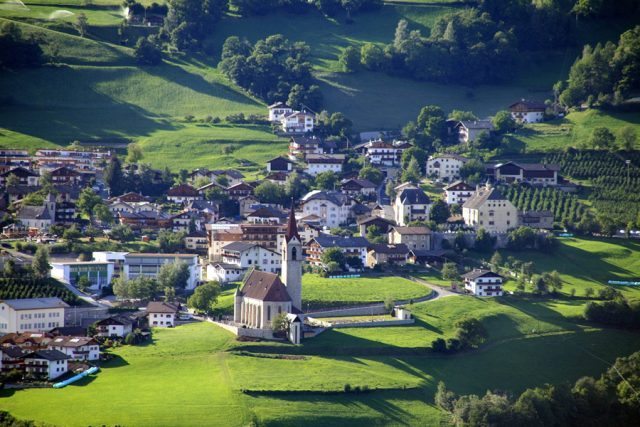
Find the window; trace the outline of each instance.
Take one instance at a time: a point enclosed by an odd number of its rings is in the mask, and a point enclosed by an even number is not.
[[[271,307],[269,304],[267,307],[267,321],[270,321],[271,319]]]
[[[291,259],[294,261],[298,260],[297,259],[297,248],[295,247],[293,247],[291,253]]]

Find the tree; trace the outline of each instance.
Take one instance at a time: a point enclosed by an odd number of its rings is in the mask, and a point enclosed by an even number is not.
[[[630,152],[634,150],[636,145],[637,139],[637,134],[636,129],[632,126],[624,126],[619,130],[618,139],[620,147],[622,150]]]
[[[332,262],[337,263],[341,268],[345,263],[345,254],[339,249],[341,248],[333,247],[325,250],[321,257],[321,260],[323,264],[327,265]]]
[[[139,162],[143,159],[143,153],[141,148],[138,144],[134,143],[130,143],[127,147],[127,153],[126,162],[130,164],[135,164]]]
[[[161,251],[165,253],[172,253],[179,252],[183,247],[185,234],[182,232],[174,232],[167,230],[161,230],[158,234],[158,243]]]
[[[402,155],[401,162],[403,167],[407,168],[412,158],[415,158],[420,166],[423,173],[425,172],[427,158],[428,156],[426,152],[422,149],[414,146],[404,151]]]
[[[80,37],[85,37],[88,27],[88,19],[85,13],[81,12],[77,16],[76,20],[74,24],[74,28],[79,32]]]
[[[20,183],[20,180],[15,174],[11,173],[7,176],[5,183],[6,188],[13,188],[17,187]]]
[[[484,164],[480,161],[476,159],[471,159],[462,166],[461,167],[459,173],[461,178],[469,183],[477,184],[481,182],[484,178],[486,171]]]
[[[190,276],[189,266],[185,263],[182,262],[166,263],[160,269],[156,279],[159,288],[165,289],[169,287],[183,289],[187,286]]]
[[[39,246],[35,253],[32,263],[32,270],[35,277],[42,279],[48,277],[50,273],[51,266],[49,263],[49,253],[46,247],[42,246]]]
[[[114,156],[109,163],[105,169],[104,176],[104,180],[109,188],[109,192],[110,196],[118,196],[123,194],[126,188],[125,178],[122,172],[122,166],[119,158]]]
[[[604,149],[608,150],[614,147],[615,140],[615,136],[608,128],[604,127],[598,127],[593,130],[589,141],[591,146],[594,148]]]
[[[42,49],[39,44],[38,39],[34,37],[24,37],[20,28],[15,22],[5,21],[0,26],[0,68],[8,68],[12,69],[32,67],[37,67],[43,64],[45,60]]]
[[[286,198],[285,193],[285,189],[280,185],[274,183],[270,181],[264,181],[256,187],[254,191],[254,195],[261,203],[265,203],[282,204]]]
[[[187,300],[187,306],[199,312],[208,313],[212,312],[214,309],[220,293],[220,286],[218,282],[213,282],[211,281],[197,287],[194,292]]]
[[[509,111],[500,111],[493,117],[492,121],[495,131],[499,134],[503,134],[508,132],[512,130],[516,127],[516,123]]]
[[[113,226],[109,233],[110,238],[112,238],[121,242],[125,242],[133,240],[134,236],[133,232],[128,225],[123,225],[120,224]]]
[[[551,273],[547,272],[543,273],[542,278],[545,282],[548,287],[552,289],[553,292],[556,292],[562,289],[563,283],[558,271],[554,269]]]
[[[318,174],[315,179],[315,183],[317,188],[323,190],[334,190],[336,185],[338,182],[338,176],[332,171],[326,171]]]
[[[93,215],[94,210],[97,205],[102,204],[102,198],[91,189],[92,188],[87,187],[82,190],[78,199],[77,203],[77,207],[81,212],[90,217]]]
[[[438,224],[446,223],[450,215],[449,207],[446,202],[441,199],[437,199],[437,200],[433,202],[430,212],[430,219]]]
[[[443,140],[446,136],[446,120],[444,112],[439,106],[434,105],[430,105],[422,108],[417,118],[416,125],[417,134],[415,139],[418,146],[423,149],[429,151],[436,140]]]
[[[339,57],[339,63],[343,72],[350,73],[355,72],[359,68],[361,60],[360,54],[360,50],[353,46],[350,46],[343,50]]]
[[[92,216],[102,223],[107,225],[113,223],[114,219],[112,214],[108,207],[105,204],[101,203],[94,206],[93,212]]]
[[[371,243],[385,243],[387,237],[380,227],[373,225],[366,228],[366,236],[367,240]]]
[[[456,333],[456,337],[460,342],[462,348],[475,348],[481,345],[488,337],[488,333],[483,324],[477,319],[471,318],[458,321],[455,325],[457,328]]]
[[[490,261],[491,266],[494,271],[498,271],[501,266],[503,262],[502,257],[499,252],[496,251],[491,258]]]
[[[418,183],[421,179],[422,171],[418,162],[416,158],[412,157],[406,169],[402,173],[402,178],[401,176],[402,181],[407,182]]]
[[[143,65],[147,65],[152,66],[160,64],[162,61],[162,52],[160,48],[155,44],[150,41],[149,38],[141,37],[137,40],[134,51],[134,55],[138,64]],[[136,163],[134,162],[128,162],[131,163]]]
[[[370,165],[365,165],[360,171],[357,178],[368,180],[377,185],[381,184],[384,178],[384,174],[377,168]]]
[[[75,224],[65,230],[62,237],[67,241],[70,242],[76,241],[82,237],[82,233],[76,228]]]
[[[273,317],[271,326],[275,334],[277,334],[281,335],[286,333],[288,328],[288,324],[286,316],[286,313],[280,313]]]
[[[386,59],[383,50],[378,46],[372,43],[365,43],[361,48],[360,57],[361,55],[361,62],[364,67],[370,70],[375,71],[380,70],[384,68]]]
[[[586,298],[591,298],[594,294],[594,289],[590,287],[585,289],[584,294]]]
[[[442,276],[444,280],[448,280],[452,282],[460,281],[460,275],[456,263],[452,262],[445,262],[442,267]]]
[[[476,121],[480,119],[473,113],[474,112],[468,111],[456,110],[454,109],[449,113],[448,118],[451,119],[459,121]]]
[[[480,228],[476,234],[476,239],[474,245],[474,249],[480,252],[487,253],[493,250],[496,242],[496,238],[489,233],[483,228]]]
[[[75,284],[77,289],[83,292],[85,292],[91,285],[90,281],[87,276],[83,275],[84,276],[79,277]]]
[[[164,298],[166,302],[171,302],[175,300],[176,293],[175,288],[171,286],[168,286],[164,288]]]
[[[451,412],[453,410],[456,398],[455,394],[447,389],[444,382],[440,381],[437,386],[437,390],[435,396],[435,404],[447,412]],[[444,342],[445,341],[441,339]]]
[[[302,180],[297,172],[291,172],[287,178],[284,185],[285,197],[288,199],[299,199],[302,195],[306,193],[308,187]]]
[[[199,44],[211,31],[217,21],[219,21],[223,14],[228,8],[228,0],[169,0],[169,11],[165,20],[165,28],[170,37],[171,41],[178,49],[183,50],[193,49],[199,46]]]

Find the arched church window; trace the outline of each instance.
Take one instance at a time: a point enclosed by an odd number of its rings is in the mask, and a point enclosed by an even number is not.
[[[292,249],[292,258],[290,258],[294,261],[297,260],[297,249],[298,248],[294,247]]]

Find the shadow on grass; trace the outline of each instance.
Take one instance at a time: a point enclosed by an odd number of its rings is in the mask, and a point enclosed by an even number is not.
[[[119,368],[119,367],[128,366],[129,364],[125,359],[118,355],[114,355],[114,357],[110,360],[102,364],[101,363],[100,369]]]

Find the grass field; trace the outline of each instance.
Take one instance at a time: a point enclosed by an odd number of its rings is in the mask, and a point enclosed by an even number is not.
[[[236,342],[229,333],[207,323],[194,323],[167,330],[155,330],[153,343],[138,347],[122,347],[112,351],[118,358],[104,365],[99,375],[63,389],[4,390],[0,392],[0,406],[16,416],[61,425],[213,425],[238,426],[254,422],[260,425],[373,425],[441,425],[442,414],[432,404],[436,383],[441,380],[458,393],[482,393],[487,389],[509,390],[516,393],[530,386],[575,380],[584,375],[598,375],[620,355],[626,355],[640,348],[639,334],[617,330],[601,330],[573,323],[562,315],[571,309],[553,307],[549,300],[479,299],[468,297],[451,297],[412,306],[419,322],[410,328],[361,328],[326,332],[298,347],[282,344]],[[489,342],[482,350],[455,356],[377,355],[379,347],[400,350],[428,345],[433,336],[449,336],[456,320],[466,316],[482,318],[490,333]],[[377,391],[368,394],[326,395],[317,392],[339,391],[346,384],[393,390]],[[283,358],[264,357],[263,352],[287,353],[292,351],[306,356]],[[331,355],[337,348],[362,350],[360,355]],[[233,349],[259,351],[252,356],[226,353]],[[76,405],[78,401],[91,402],[91,406]]]
[[[331,279],[312,274],[304,274],[303,279],[303,307],[342,306],[355,305],[373,302],[381,302],[388,298],[395,300],[405,300],[418,298],[429,294],[430,290],[424,286],[400,277],[392,276],[382,276],[364,277],[349,279]]]

